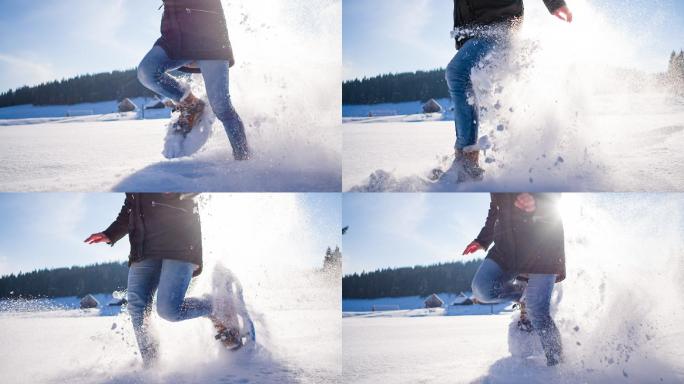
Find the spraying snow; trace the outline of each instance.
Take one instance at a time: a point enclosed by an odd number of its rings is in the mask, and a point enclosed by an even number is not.
[[[389,121],[356,120],[345,125],[344,189],[363,191],[493,191],[527,190],[532,191],[605,191],[682,190],[684,181],[679,170],[684,163],[684,157],[679,149],[684,143],[684,99],[672,95],[659,77],[627,68],[641,52],[651,24],[640,25],[639,35],[617,14],[602,13],[594,3],[578,0],[570,4],[576,17],[572,24],[563,23],[550,16],[541,2],[526,2],[526,22],[507,50],[494,50],[471,74],[480,110],[480,146],[486,150],[483,163],[486,174],[483,182],[460,184],[447,178],[439,183],[426,182],[429,171],[436,166],[449,166],[451,159],[443,157],[453,154],[454,124],[447,121],[413,123]],[[663,71],[668,60],[666,53],[662,57]],[[379,137],[384,139],[383,145],[376,145]]]
[[[203,133],[213,132],[200,152],[191,157],[168,161],[162,155],[166,124],[165,120],[103,122],[89,121],[71,124],[67,121],[32,125],[3,121],[0,127],[0,183],[3,190],[20,191],[50,190],[85,191],[206,191],[339,191],[341,175],[340,93],[341,73],[332,69],[341,67],[340,0],[288,1],[269,0],[257,2],[231,0],[224,3],[237,64],[231,70],[231,93],[233,104],[244,122],[253,157],[251,161],[240,163],[232,160],[230,145],[219,121]]]
[[[166,322],[153,313],[152,321],[161,339],[159,365],[150,371],[142,368],[129,318],[126,313],[113,317],[98,316],[96,312],[77,312],[79,317],[64,311],[0,313],[0,369],[3,381],[49,383],[198,383],[290,382],[307,383],[331,383],[340,381],[340,294],[339,277],[324,273],[318,266],[322,264],[324,251],[320,249],[320,243],[339,243],[339,231],[337,227],[316,232],[310,215],[337,214],[305,209],[300,196],[288,194],[262,195],[201,195],[200,210],[203,222],[204,254],[204,271],[192,284],[187,295],[198,296],[211,292],[214,267],[219,263],[231,269],[241,281],[247,306],[256,328],[256,349],[244,348],[236,352],[227,351],[213,338],[215,331],[209,319],[195,319],[179,323]]]
[[[563,339],[566,362],[554,368],[547,368],[539,347],[532,358],[513,357],[510,353],[517,345],[509,345],[509,325],[516,319],[517,313],[491,316],[417,316],[415,311],[399,311],[390,316],[375,317],[355,316],[343,318],[343,357],[345,373],[356,382],[412,382],[449,383],[458,382],[501,383],[652,382],[677,383],[684,380],[684,355],[681,349],[684,337],[681,325],[684,320],[684,285],[682,281],[681,233],[684,226],[684,198],[676,194],[653,194],[601,195],[567,194],[562,198],[561,209],[566,229],[567,279],[556,286],[552,309]]]

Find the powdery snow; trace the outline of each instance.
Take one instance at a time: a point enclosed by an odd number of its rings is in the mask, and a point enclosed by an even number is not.
[[[170,325],[156,319],[161,326],[159,330],[163,335],[161,347],[164,355],[157,369],[144,371],[138,362],[137,348],[128,317],[75,316],[55,314],[35,314],[20,316],[0,316],[0,342],[4,346],[0,350],[0,369],[3,382],[62,383],[194,383],[198,382],[215,383],[273,382],[332,383],[338,379],[336,347],[320,337],[322,332],[331,332],[335,326],[339,327],[339,314],[333,310],[272,311],[268,315],[279,319],[271,330],[279,333],[271,351],[262,347],[255,351],[243,350],[233,353],[222,350],[213,338],[213,328],[209,320],[201,319]],[[312,362],[310,354],[315,354],[320,360]]]
[[[511,356],[507,346],[508,329],[512,315],[448,317],[444,316],[412,317],[344,318],[342,322],[343,332],[343,369],[346,382],[365,383],[517,383],[524,384],[549,383],[654,382],[673,383],[680,382],[684,377],[684,368],[680,364],[677,371],[657,359],[640,361],[625,368],[605,362],[601,364],[597,362],[590,368],[576,362],[565,364],[556,368],[545,367],[545,360],[539,356],[526,359]],[[669,359],[671,364],[683,355],[675,350],[668,350],[679,354]],[[682,331],[671,330],[670,336],[683,337]],[[594,368],[604,364],[603,369]],[[566,344],[574,341],[565,339]],[[666,339],[658,343],[667,343]]]
[[[449,174],[437,185],[425,181],[432,167],[449,166],[455,140],[454,125],[446,120],[410,124],[394,120],[358,120],[344,125],[343,189],[358,191],[612,191],[676,191],[684,189],[684,155],[680,149],[684,144],[684,99],[670,94],[669,85],[654,75],[624,68],[642,55],[647,44],[640,36],[647,36],[651,28],[659,28],[654,21],[641,24],[639,37],[633,33],[633,24],[614,13],[599,10],[591,1],[577,0],[571,5],[576,18],[570,25],[551,17],[541,2],[529,4],[521,31],[512,41],[509,49],[492,51],[472,72],[472,81],[479,108],[480,136],[486,136],[489,148],[483,162],[486,174],[483,182],[459,184]],[[661,59],[665,70],[667,59],[666,52]],[[447,63],[435,63],[436,68]]]
[[[433,192],[456,191],[508,191],[512,190],[545,191],[674,191],[684,188],[684,178],[679,170],[684,166],[684,153],[678,149],[684,146],[684,101],[665,94],[657,95],[620,94],[607,96],[598,96],[593,100],[607,108],[602,111],[590,111],[585,118],[593,122],[582,129],[557,126],[546,133],[543,128],[493,134],[493,147],[482,156],[482,165],[486,172],[484,182],[459,184],[447,176],[435,184],[427,180],[430,170],[438,166],[448,167],[453,160],[454,126],[452,121],[443,121],[433,118],[420,123],[415,116],[402,116],[391,118],[348,119],[344,126],[343,190],[378,192],[389,191],[418,191]]]
[[[260,2],[230,1],[225,4],[237,63],[230,71],[230,90],[233,104],[245,123],[248,139],[254,152],[253,160],[243,163],[234,162],[222,124],[216,123],[205,149],[191,157],[170,161],[162,157],[166,120],[65,123],[52,122],[34,125],[7,125],[0,127],[0,188],[4,191],[201,191],[297,192],[339,191],[341,187],[341,96],[340,92],[341,72],[329,70],[341,66],[341,2],[337,0],[295,0],[289,1],[265,0]]]
[[[215,331],[209,319],[194,319],[172,324],[153,314],[152,323],[157,330],[161,341],[159,366],[148,371],[142,368],[129,318],[125,312],[116,316],[98,317],[98,311],[63,310],[51,311],[0,312],[0,382],[65,383],[228,383],[338,383],[340,374],[341,329],[339,276],[320,271],[325,250],[319,243],[339,244],[339,230],[322,230],[313,234],[311,215],[321,213],[308,211],[298,196],[291,194],[218,194],[199,197],[203,228],[204,272],[190,284],[188,296],[201,296],[211,292],[214,267],[218,263],[232,270],[242,283],[246,305],[255,324],[257,349],[252,352],[246,349],[230,354],[213,338]],[[122,252],[127,250],[127,244],[122,244]]]
[[[490,367],[492,363],[506,355],[507,316],[484,317],[480,316],[449,317],[439,316],[414,318],[409,317],[389,318],[346,318],[342,320],[343,336],[343,370],[346,382],[363,383],[448,383],[469,382],[477,378]]]
[[[243,163],[234,161],[227,137],[219,123],[203,149],[197,155],[169,161],[162,156],[167,120],[127,120],[99,121],[95,118],[87,122],[62,121],[28,125],[0,125],[0,188],[5,191],[160,191],[198,192],[225,191],[333,191],[340,188],[339,152],[326,145],[273,137],[268,123],[257,129],[253,126],[246,129],[256,154],[252,160]]]
[[[565,224],[567,279],[556,285],[552,303],[552,313],[563,338],[565,362],[556,368],[546,368],[543,356],[536,355],[526,360],[509,354],[508,329],[515,315],[444,316],[446,311],[407,310],[382,313],[348,313],[343,319],[343,367],[350,382],[445,383],[558,383],[651,382],[678,383],[684,381],[684,355],[681,346],[684,341],[684,285],[680,276],[684,263],[681,257],[684,199],[680,194],[565,194],[559,206]],[[390,305],[393,301],[377,299]]]

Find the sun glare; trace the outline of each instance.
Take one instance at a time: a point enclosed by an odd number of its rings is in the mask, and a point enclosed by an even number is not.
[[[580,203],[580,197],[576,194],[563,194],[558,205],[559,210],[565,226],[568,227],[573,227],[578,224],[581,219],[582,213],[582,207]]]

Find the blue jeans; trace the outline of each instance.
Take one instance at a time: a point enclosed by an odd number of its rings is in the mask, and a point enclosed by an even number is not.
[[[483,303],[498,303],[512,301],[518,301],[525,293],[525,302],[529,318],[535,331],[540,337],[542,346],[547,356],[558,360],[562,352],[561,336],[550,314],[550,302],[557,275],[553,274],[529,274],[527,283],[520,283],[515,280],[519,273],[502,270],[496,262],[490,259],[485,259],[477,271],[472,283],[472,290],[475,297]]]
[[[454,108],[456,132],[456,138],[455,150],[461,150],[470,151],[472,146],[477,142],[479,126],[477,104],[471,80],[471,71],[484,57],[496,47],[497,43],[494,38],[474,37],[467,41],[458,51],[446,68],[446,79]]]
[[[210,315],[212,310],[211,300],[207,298],[184,298],[192,277],[193,272],[197,266],[192,263],[168,259],[147,259],[142,261],[134,263],[130,266],[128,277],[128,302],[127,309],[133,324],[134,331],[143,360],[146,365],[153,363],[157,355],[158,343],[156,335],[150,327],[148,322],[154,294],[157,290],[157,313],[165,320],[176,322]]]
[[[229,92],[229,66],[228,61],[216,60],[199,60],[197,63],[204,79],[208,100],[215,115],[222,123],[230,141],[236,159],[245,159],[249,157],[249,151],[243,122],[233,107]],[[154,46],[143,59],[138,67],[138,79],[147,88],[160,95],[179,102],[188,89],[177,80],[167,72],[177,69],[194,61],[191,60],[171,60],[161,46]]]

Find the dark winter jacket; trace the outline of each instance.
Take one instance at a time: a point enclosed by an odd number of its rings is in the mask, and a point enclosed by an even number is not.
[[[226,60],[234,64],[232,48],[229,39],[225,16],[220,0],[163,0],[164,12],[161,25],[161,37],[157,40],[156,45],[161,46],[170,58],[176,60]]]
[[[491,197],[490,210],[485,225],[475,240],[487,250],[493,242],[494,244],[486,257],[498,263],[504,270],[521,274],[554,274],[558,275],[557,281],[562,281],[565,277],[564,229],[562,219],[556,205],[560,197],[558,194],[532,194],[536,202],[536,212],[527,213],[515,207],[514,203],[518,194],[512,193],[492,193]]]
[[[190,262],[199,266],[195,272],[195,276],[201,272],[202,262],[202,238],[200,220],[196,204],[192,199],[181,199],[181,195],[176,193],[127,193],[124,204],[115,221],[103,232],[110,240],[109,244],[113,245],[128,234],[131,247],[129,257],[129,264],[146,259],[154,258],[159,259],[172,259]]]
[[[454,0],[454,29],[470,29],[505,22],[510,22],[523,17],[524,11],[523,0]],[[553,13],[561,7],[566,5],[565,0],[543,0],[550,13]],[[457,47],[460,48],[467,40],[468,34],[463,34],[457,41]]]

